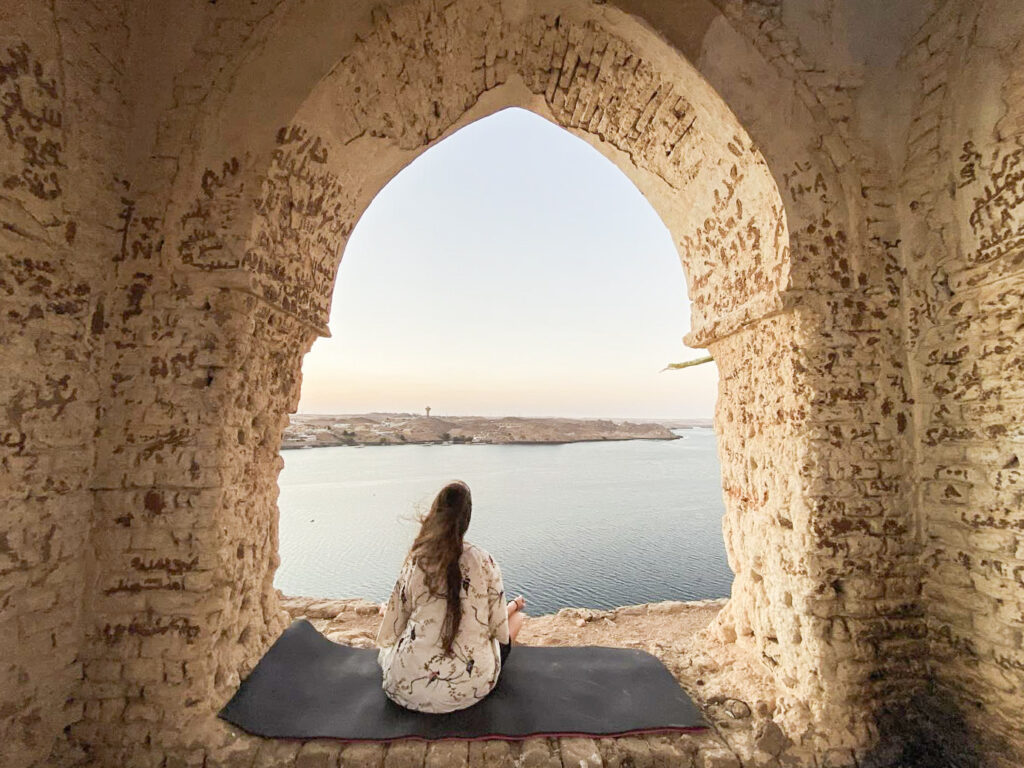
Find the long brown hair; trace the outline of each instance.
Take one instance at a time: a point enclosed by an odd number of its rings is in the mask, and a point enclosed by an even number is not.
[[[410,550],[411,557],[424,573],[427,587],[432,595],[446,598],[447,604],[441,639],[444,653],[449,655],[462,618],[461,594],[462,578],[459,563],[463,548],[463,540],[470,521],[472,505],[470,490],[463,481],[455,481],[444,486],[435,498],[428,513],[421,520],[421,528]]]

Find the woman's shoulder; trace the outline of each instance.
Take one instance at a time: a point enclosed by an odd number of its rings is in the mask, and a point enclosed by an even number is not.
[[[465,539],[463,541],[463,553],[476,557],[482,556],[489,557],[488,553],[481,547]]]
[[[496,564],[494,558],[483,548],[464,540],[463,549],[463,556],[485,565],[492,566]]]

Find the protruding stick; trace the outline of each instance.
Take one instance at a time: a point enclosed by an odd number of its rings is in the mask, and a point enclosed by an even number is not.
[[[713,357],[710,355],[692,360],[679,363],[672,363],[667,366],[661,371],[682,369],[707,363],[713,361]]]

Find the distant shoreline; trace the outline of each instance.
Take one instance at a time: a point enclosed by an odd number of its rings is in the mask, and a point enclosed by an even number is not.
[[[588,442],[608,442],[630,440],[673,440],[681,438],[672,429],[712,428],[712,419],[666,419],[662,421],[647,419],[584,419],[515,417],[431,416],[403,413],[374,412],[366,414],[298,414],[291,416],[282,441],[282,450],[324,447],[383,445],[552,445]]]
[[[505,442],[489,442],[481,441],[459,442],[448,441],[438,442],[414,442],[410,441],[398,442],[351,443],[319,443],[282,445],[281,450],[301,450],[326,447],[390,447],[406,445],[431,446],[473,445],[481,446],[488,445],[516,445],[527,446],[550,445],[564,445],[580,443],[623,442],[633,440],[658,441],[668,441],[682,439],[682,435],[674,435],[670,437],[653,437],[645,438],[633,437],[611,438],[593,438],[573,440],[531,441],[520,440]],[[689,429],[692,427],[678,427],[672,429]]]

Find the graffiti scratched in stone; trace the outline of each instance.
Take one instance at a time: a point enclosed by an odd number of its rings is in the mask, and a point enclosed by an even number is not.
[[[22,189],[41,200],[52,200],[62,195],[61,171],[64,167],[62,130],[63,122],[56,79],[48,76],[41,62],[33,56],[31,49],[25,42],[8,48],[0,58],[0,121],[7,144],[20,151],[20,168],[4,168],[3,188],[10,190]]]

